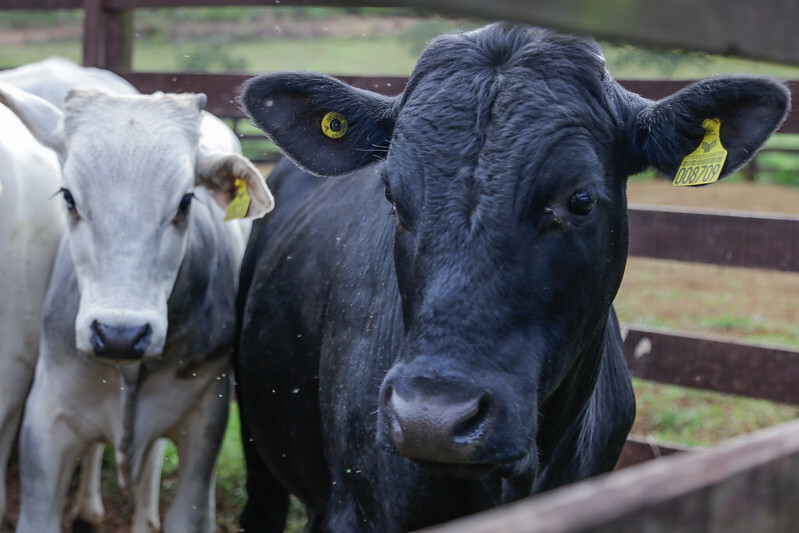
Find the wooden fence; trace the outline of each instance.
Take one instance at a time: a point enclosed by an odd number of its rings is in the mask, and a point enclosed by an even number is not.
[[[674,454],[681,450],[632,436],[619,463],[624,467],[656,457],[662,458],[433,529],[440,532],[615,532],[743,532],[794,531],[799,515],[799,421],[744,436],[706,451]],[[625,330],[625,349],[632,374],[643,379],[799,404],[799,351],[643,327],[629,326]],[[799,217],[744,215],[630,206],[630,254],[636,256],[799,273]],[[241,121],[242,115],[234,101],[239,87],[250,75],[133,72],[129,69],[132,13],[135,8],[230,5],[266,5],[263,1],[175,0],[0,0],[0,9],[84,9],[84,64],[111,68],[144,92],[159,90],[174,92],[205,92],[209,97],[207,109],[219,116]],[[683,81],[621,80],[628,89],[653,99],[663,97],[686,85]],[[398,93],[406,82],[403,78],[342,77],[348,83],[386,94]],[[284,0],[281,5],[412,5],[416,2],[352,2]],[[792,112],[780,131],[799,134],[799,116]],[[430,5],[459,5],[458,0],[433,0]],[[763,44],[758,55],[775,58],[786,51],[770,55]],[[790,82],[794,94],[798,84]],[[718,8],[724,3],[709,1]]]

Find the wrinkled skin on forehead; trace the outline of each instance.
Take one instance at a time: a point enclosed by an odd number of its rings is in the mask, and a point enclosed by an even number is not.
[[[249,500],[240,522],[246,528],[280,530],[288,491],[299,496],[311,510],[321,530],[409,531],[613,469],[633,418],[634,403],[612,302],[622,278],[627,250],[626,177],[650,165],[671,174],[703,138],[702,119],[721,118],[721,140],[729,152],[723,176],[742,164],[783,120],[789,103],[785,87],[771,80],[747,77],[709,79],[656,103],[628,93],[609,76],[596,44],[527,27],[496,24],[480,30],[437,38],[422,55],[403,94],[393,99],[352,88],[327,76],[310,73],[271,73],[252,79],[243,89],[242,104],[254,121],[299,167],[326,180],[282,162],[270,178],[278,206],[270,218],[255,225],[243,264],[239,311],[242,322],[237,370],[248,471]],[[334,140],[321,133],[320,121],[332,110],[348,120],[347,134]]]

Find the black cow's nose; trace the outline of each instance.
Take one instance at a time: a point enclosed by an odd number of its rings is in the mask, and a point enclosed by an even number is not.
[[[91,340],[93,345],[95,355],[100,358],[120,362],[141,359],[147,348],[151,334],[151,328],[149,324],[133,326],[110,326],[99,322],[96,320],[91,323],[92,336]]]
[[[481,392],[466,398],[454,398],[447,394],[419,395],[413,394],[405,395],[395,387],[387,386],[385,390],[385,412],[390,438],[401,455],[416,460],[453,464],[473,464],[475,455],[485,440],[491,417],[491,401],[488,395]]]

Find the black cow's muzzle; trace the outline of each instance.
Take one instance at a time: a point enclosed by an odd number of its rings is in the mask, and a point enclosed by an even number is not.
[[[435,377],[430,375],[408,375],[396,368],[388,374],[381,387],[378,438],[384,449],[413,460],[421,467],[430,473],[462,478],[477,478],[488,474],[494,470],[525,459],[530,451],[519,436],[519,427],[512,428],[508,423],[509,415],[502,397],[493,389],[474,385],[474,380]]]
[[[487,394],[479,393],[471,397],[455,398],[445,395],[420,395],[411,393],[407,390],[398,390],[396,386],[390,385],[385,388],[384,412],[391,440],[401,455],[418,460],[442,463],[468,464],[474,462],[474,455],[481,443],[491,420],[490,411],[490,400]]]

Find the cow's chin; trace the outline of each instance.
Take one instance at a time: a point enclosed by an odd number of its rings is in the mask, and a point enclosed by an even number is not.
[[[431,476],[452,478],[464,480],[478,480],[490,476],[497,476],[505,478],[513,478],[528,472],[532,466],[529,457],[523,459],[506,463],[500,463],[496,464],[488,463],[470,463],[466,464],[444,463],[420,460],[413,460],[423,472]]]
[[[160,356],[144,356],[140,358],[125,358],[103,357],[99,357],[93,354],[85,354],[100,363],[111,365],[129,365],[162,359]]]
[[[414,461],[425,474],[435,477],[442,477],[459,479],[464,480],[479,480],[492,474],[499,468],[498,465],[486,464],[457,464],[441,463],[418,460]]]

